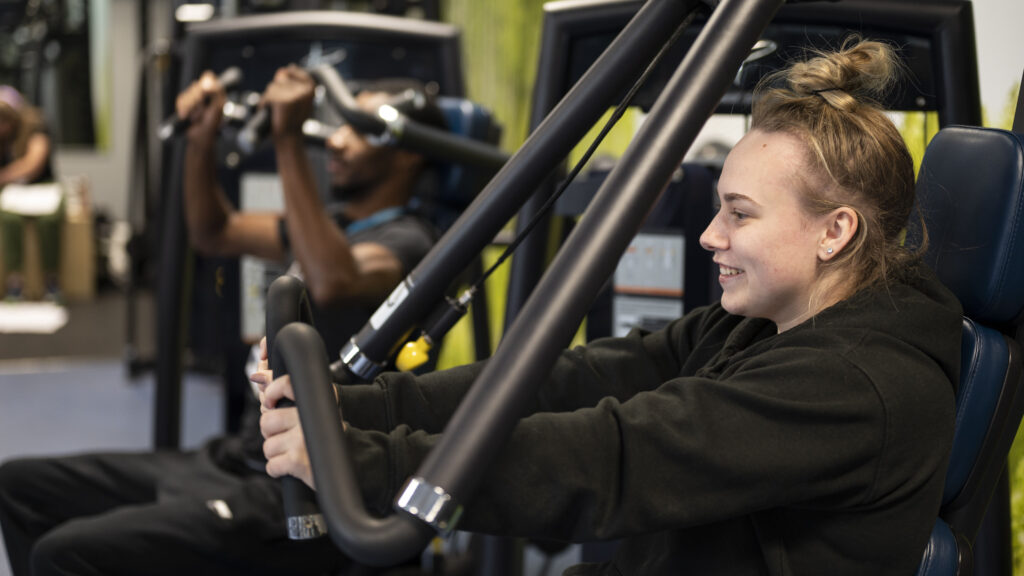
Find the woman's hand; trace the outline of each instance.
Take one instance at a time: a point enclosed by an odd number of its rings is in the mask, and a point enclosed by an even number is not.
[[[290,475],[300,479],[310,487],[315,489],[311,467],[297,408],[293,406],[278,408],[276,403],[285,398],[294,400],[294,394],[289,375],[285,375],[261,387],[261,412],[260,427],[265,440],[263,446],[264,454],[267,459],[266,472],[273,477]],[[256,374],[265,374],[268,372],[260,372]]]
[[[258,386],[259,390],[259,397],[261,404],[261,411],[263,411],[263,400],[266,387],[272,382],[273,378],[272,372],[269,367],[269,363],[266,336],[260,340],[259,346],[260,350],[260,357],[257,366],[257,371],[250,375],[250,380]]]

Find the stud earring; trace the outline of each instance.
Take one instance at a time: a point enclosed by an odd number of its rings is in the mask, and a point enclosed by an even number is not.
[[[826,249],[826,253],[830,255],[833,254],[834,250],[831,246]]]

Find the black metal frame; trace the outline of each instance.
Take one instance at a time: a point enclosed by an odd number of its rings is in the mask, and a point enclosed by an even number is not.
[[[378,311],[382,323],[366,325],[342,352],[342,359],[362,378],[370,378],[380,371],[410,328],[420,322],[431,311],[448,285],[488,243],[536,188],[561,162],[568,152],[607,109],[613,96],[633,83],[689,10],[699,4],[698,0],[682,2],[651,2],[640,10],[627,28],[552,112],[465,211],[453,226]]]
[[[437,44],[440,58],[454,64],[439,81],[444,94],[461,97],[464,91],[458,29],[451,25],[369,14],[345,12],[308,12],[296,11],[217,20],[190,25],[184,40],[181,86],[188,85],[203,69],[208,42],[217,40],[239,38],[262,38],[272,34],[279,38],[308,39],[326,36],[419,39]],[[154,445],[159,448],[177,448],[180,442],[181,410],[181,387],[184,351],[187,337],[193,267],[184,227],[180,170],[169,170],[162,194],[163,202],[158,270],[155,366],[156,389],[154,399]],[[184,142],[176,140],[164,156],[169,166],[183,166]]]
[[[615,263],[605,255],[623,252],[709,115],[713,112],[737,69],[783,0],[725,0],[719,4],[698,39],[674,75],[621,162],[610,175],[588,210],[589,215],[575,230],[522,312],[503,342],[445,428],[459,434],[444,434],[415,474],[416,481],[440,489],[449,499],[447,507],[469,500],[498,447],[509,435],[524,407],[572,334]],[[424,306],[445,289],[423,281],[446,270],[464,268],[465,253],[475,254],[489,236],[473,241],[472,234],[495,228],[475,223],[493,218],[517,190],[532,190],[608,106],[593,94],[614,94],[629,71],[637,71],[650,55],[642,56],[630,67],[621,60],[638,57],[635,50],[660,47],[698,1],[657,0],[647,3],[601,57],[396,292],[379,310],[378,327],[367,326],[352,342],[375,336],[375,351],[390,353],[397,336],[382,346],[377,341],[394,331],[405,332]],[[433,518],[407,506],[389,518],[377,519],[367,514],[359,493],[331,397],[329,368],[314,361],[323,346],[314,330],[295,322],[280,331],[275,350],[291,371],[322,508],[334,541],[353,558],[369,564],[388,564],[418,553],[437,529],[450,530],[458,516]],[[356,351],[363,355],[372,349],[367,346]]]

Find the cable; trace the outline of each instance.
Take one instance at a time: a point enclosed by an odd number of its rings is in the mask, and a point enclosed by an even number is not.
[[[411,341],[404,345],[397,356],[395,364],[399,370],[410,371],[426,363],[429,359],[429,352],[465,313],[470,303],[487,278],[510,256],[550,210],[593,155],[600,144],[624,113],[650,75],[696,16],[694,10],[680,24],[672,36],[662,47],[645,70],[630,89],[584,154],[556,190],[545,202],[526,225],[506,248],[496,262],[456,299],[446,298],[446,307],[433,317],[416,341]]]
[[[509,245],[495,263],[486,271],[479,278],[468,291],[474,292],[481,287],[484,281],[513,253],[526,237],[539,223],[541,219],[553,206],[593,155],[600,144],[624,113],[635,96],[671,46],[676,42],[695,16],[695,12],[691,12],[682,22],[673,35],[661,49],[615,110],[582,157],[556,190],[541,207],[524,228]]]

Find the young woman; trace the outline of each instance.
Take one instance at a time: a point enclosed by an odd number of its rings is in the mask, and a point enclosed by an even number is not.
[[[798,63],[759,89],[750,131],[728,155],[719,184],[720,210],[700,239],[720,268],[721,302],[695,311],[659,331],[600,341],[562,354],[529,415],[523,417],[463,514],[460,529],[559,540],[623,539],[611,563],[574,567],[568,574],[913,574],[938,511],[952,435],[954,392],[959,370],[961,309],[956,299],[901,241],[914,199],[913,163],[899,133],[874,101],[893,80],[898,64],[886,44],[854,40],[839,50]],[[473,366],[418,377],[387,373],[371,385],[343,388],[340,399],[365,501],[387,511],[398,488],[416,469],[480,368]],[[295,409],[270,410],[281,397],[292,397],[290,381],[262,372],[253,378],[266,385],[262,422],[269,473],[312,480]]]

